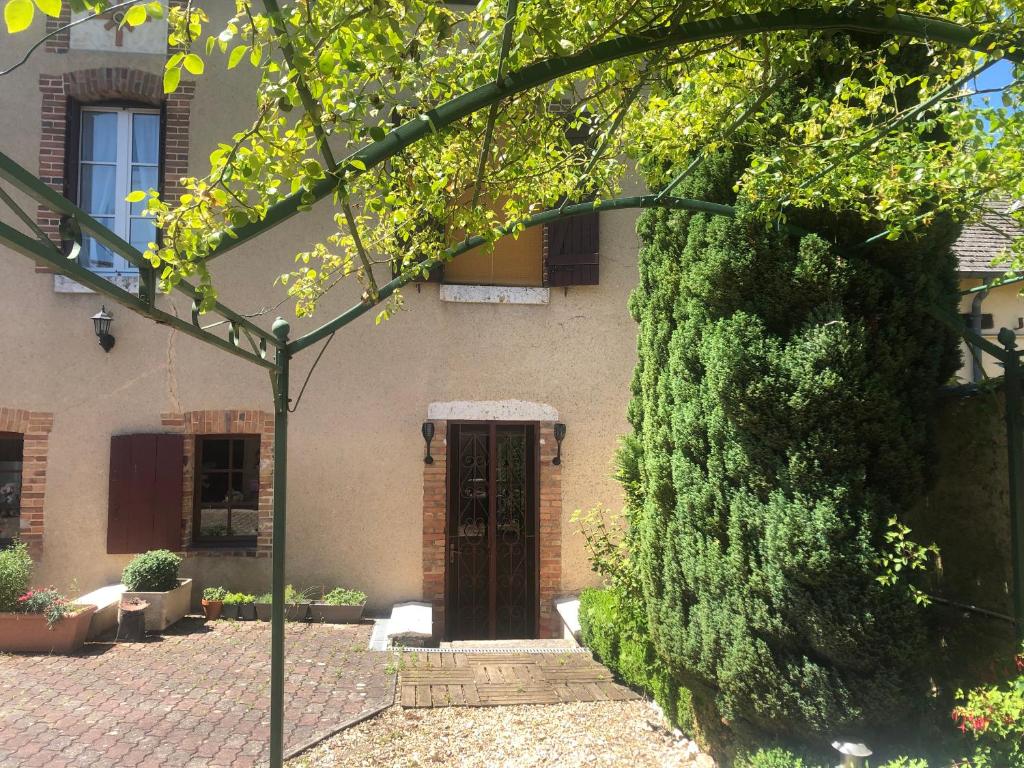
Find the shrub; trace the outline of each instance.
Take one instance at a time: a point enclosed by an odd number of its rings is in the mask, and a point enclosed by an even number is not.
[[[162,592],[169,591],[177,587],[181,558],[168,550],[153,550],[137,556],[128,564],[122,573],[122,582],[129,592]]]
[[[994,768],[1024,765],[1024,655],[1017,655],[1016,660],[1018,675],[1003,685],[976,688],[966,693],[958,690],[957,698],[961,703],[953,709],[952,716],[961,732],[972,736],[977,743],[973,758],[967,763],[973,768]]]
[[[223,599],[224,605],[244,605],[254,603],[256,599],[255,595],[244,593],[227,593]]]
[[[32,568],[32,562],[27,546],[24,542],[16,542],[10,547],[0,551],[0,612],[13,612],[21,610],[18,600],[29,588]]]
[[[255,598],[254,602],[258,604],[272,604],[272,593],[267,592]]]
[[[65,617],[75,612],[74,604],[52,587],[43,589],[29,590],[18,598],[18,604],[22,611],[29,613],[44,614],[48,627],[52,629],[53,625]]]
[[[366,601],[367,595],[361,591],[338,587],[323,595],[322,602],[329,605],[361,605]]]
[[[886,540],[891,522],[918,501],[928,486],[930,407],[939,388],[959,365],[955,338],[940,324],[926,319],[929,304],[956,310],[954,262],[950,247],[957,230],[940,219],[911,242],[881,242],[850,259],[831,244],[864,241],[880,224],[823,212],[790,219],[793,224],[825,234],[796,239],[754,217],[732,191],[748,162],[741,149],[707,157],[675,194],[738,205],[735,219],[694,212],[651,210],[640,215],[640,281],[630,298],[630,311],[640,326],[629,416],[634,432],[624,474],[639,472],[640,488],[629,488],[630,549],[638,564],[650,637],[659,657],[694,693],[694,705],[714,756],[727,757],[736,746],[761,746],[767,739],[820,744],[838,731],[861,734],[878,743],[905,729],[903,719],[927,694],[927,677],[919,673],[923,636],[920,610],[906,581],[884,585],[888,564],[901,565],[902,544]],[[801,96],[780,94],[772,109],[801,108]],[[897,278],[874,265],[899,265]]]
[[[661,707],[669,721],[688,735],[693,735],[693,716],[689,691],[673,680],[666,666],[657,659],[637,607],[629,602],[617,588],[583,590],[580,596],[580,614],[581,632],[584,642],[604,664],[629,686],[647,691]]]
[[[782,748],[760,749],[752,754],[740,756],[737,760],[735,768],[810,768],[802,759],[791,752]]]
[[[203,592],[203,599],[209,602],[227,602],[226,598],[228,594],[227,590],[222,587],[206,587]]]

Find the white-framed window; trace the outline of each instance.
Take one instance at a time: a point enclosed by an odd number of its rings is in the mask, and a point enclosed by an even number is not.
[[[155,228],[152,219],[143,217],[145,203],[128,203],[124,199],[132,190],[158,189],[160,160],[160,110],[129,107],[83,106],[81,110],[77,175],[78,179],[78,204],[85,212],[143,252],[155,238]],[[138,274],[138,269],[120,255],[114,254],[90,237],[85,237],[79,263],[94,272],[112,276]]]

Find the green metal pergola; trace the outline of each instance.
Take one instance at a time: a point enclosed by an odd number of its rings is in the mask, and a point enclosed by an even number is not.
[[[285,533],[290,361],[295,355],[330,336],[382,302],[419,274],[494,239],[475,235],[446,250],[443,255],[417,264],[327,323],[294,340],[289,338],[290,325],[278,316],[269,332],[218,301],[208,312],[222,319],[206,327],[200,326],[200,293],[185,280],[173,287],[192,301],[192,318],[187,321],[158,307],[155,273],[142,253],[4,154],[0,152],[0,181],[74,223],[79,231],[139,268],[143,280],[138,296],[93,273],[68,256],[36,226],[33,219],[0,188],[0,197],[18,216],[33,235],[0,221],[0,244],[83,285],[137,313],[269,371],[275,414],[273,519],[270,766],[283,766]],[[891,16],[864,10],[793,9],[777,13],[754,13],[673,24],[604,41],[576,54],[546,59],[513,71],[504,71],[518,0],[507,0],[503,35],[495,79],[415,117],[338,162],[331,153],[316,101],[291,61],[294,53],[276,0],[262,0],[281,40],[282,54],[294,71],[303,106],[311,118],[328,174],[311,189],[315,201],[332,194],[351,179],[374,168],[426,136],[446,131],[459,121],[485,108],[489,112],[480,159],[487,157],[497,106],[512,96],[603,63],[701,41],[787,30],[864,32],[928,40],[987,54],[990,41],[975,30],[942,19],[898,13]],[[1012,529],[1014,606],[1018,634],[1024,629],[1024,521],[1018,511],[1024,494],[1024,439],[1019,402],[1021,389],[1020,355],[1008,333],[999,347],[966,327],[957,315],[936,309],[932,314],[961,333],[969,343],[994,355],[1006,365],[1007,423],[1010,439],[1010,506]],[[600,210],[667,208],[725,216],[737,214],[732,206],[673,196],[670,192],[693,165],[657,194],[560,205],[499,231],[499,236]],[[309,205],[298,192],[273,205],[261,220],[224,233],[208,260],[248,243]],[[1024,56],[1019,49],[1004,57],[1018,63]],[[787,230],[796,237],[809,233],[791,225]],[[226,338],[210,330],[223,325],[227,327]],[[748,109],[729,131],[757,110]],[[883,231],[861,245],[886,237]],[[478,167],[477,189],[485,164]],[[925,110],[938,96],[919,106]]]

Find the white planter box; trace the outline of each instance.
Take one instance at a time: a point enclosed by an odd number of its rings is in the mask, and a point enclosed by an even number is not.
[[[123,593],[123,599],[138,598],[148,602],[149,606],[145,611],[145,623],[147,631],[162,631],[177,622],[187,614],[191,604],[192,579],[178,579],[179,587],[167,592],[127,592]]]

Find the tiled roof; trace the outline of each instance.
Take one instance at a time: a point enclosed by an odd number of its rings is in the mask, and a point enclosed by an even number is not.
[[[1005,266],[993,266],[992,262],[1005,253],[1012,239],[1024,235],[1024,228],[1005,217],[1007,213],[1020,207],[1020,202],[1012,203],[1008,200],[992,200],[985,204],[986,210],[979,222],[965,226],[961,235],[954,245],[953,250],[958,259],[958,268],[960,273],[987,273],[1000,274],[1005,271]]]

